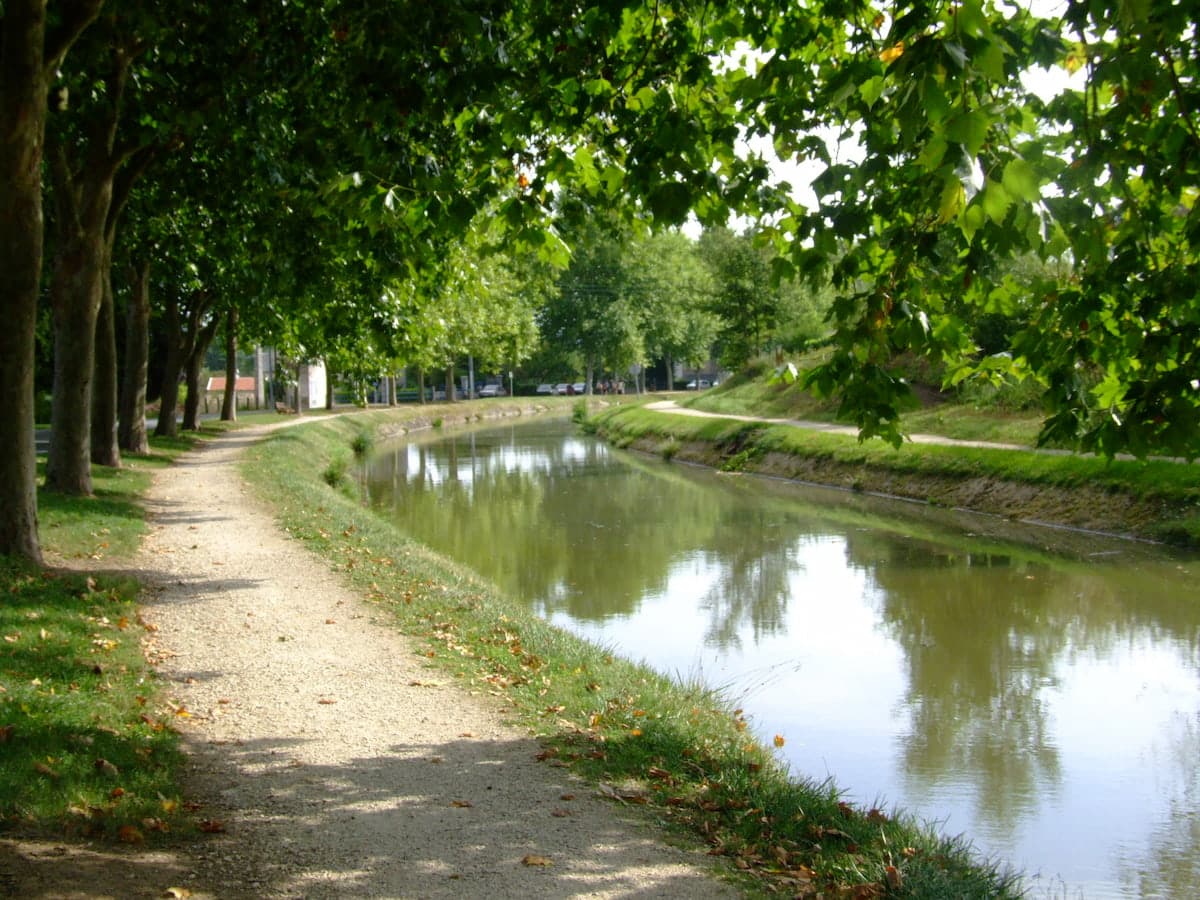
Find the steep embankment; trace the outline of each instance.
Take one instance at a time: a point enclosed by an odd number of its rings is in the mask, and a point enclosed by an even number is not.
[[[742,471],[927,502],[934,505],[971,510],[1012,519],[1200,547],[1200,467],[1166,460],[1113,460],[974,443],[924,439],[896,449],[880,444],[861,444],[842,430],[823,426],[817,431],[796,423],[706,414],[658,403],[652,406],[624,407],[602,411],[590,421],[597,431],[617,444],[729,471]]]

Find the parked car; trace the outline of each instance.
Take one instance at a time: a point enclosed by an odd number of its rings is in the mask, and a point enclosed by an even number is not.
[[[559,395],[565,395],[569,393],[568,389],[570,386],[566,383],[560,383],[555,386],[554,394]]]
[[[582,395],[586,393],[586,382],[578,382],[573,384],[573,390],[576,395]]]
[[[505,389],[499,384],[487,384],[478,389],[477,396],[481,398],[488,397],[499,397],[508,395]]]
[[[555,385],[550,383],[545,383],[537,385],[536,394],[541,395],[554,395],[556,391]]]
[[[689,390],[705,389],[710,387],[711,385],[710,381],[705,379],[694,379],[686,384],[686,388]]]

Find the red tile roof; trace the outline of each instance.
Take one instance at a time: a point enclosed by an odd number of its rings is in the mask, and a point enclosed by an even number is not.
[[[240,376],[236,378],[235,390],[239,392],[253,393],[256,389],[256,383],[253,376]],[[210,392],[224,392],[226,385],[226,380],[225,376],[211,376],[208,381],[206,390]]]

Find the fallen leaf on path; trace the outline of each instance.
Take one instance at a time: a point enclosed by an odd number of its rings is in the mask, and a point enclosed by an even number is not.
[[[206,833],[224,833],[226,830],[224,823],[218,820],[203,820],[198,823],[199,830]]]
[[[450,802],[451,807],[460,808],[473,808],[473,804],[469,801],[465,800],[454,800]]]
[[[139,844],[144,841],[144,837],[139,829],[131,825],[124,825],[118,831],[118,838],[121,842],[131,844]]]
[[[643,792],[633,789],[624,789],[601,783],[599,786],[599,792],[605,797],[627,803],[644,804],[648,802],[648,798]]]
[[[318,700],[319,704],[325,705],[329,705],[336,704],[338,700],[327,698],[322,698]]]
[[[552,866],[554,862],[549,858],[544,856],[533,854],[529,854],[522,858],[522,863],[527,866]]]

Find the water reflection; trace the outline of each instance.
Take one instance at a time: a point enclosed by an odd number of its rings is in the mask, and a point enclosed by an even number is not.
[[[619,453],[561,427],[538,424],[457,435],[389,448],[370,463],[372,500],[415,537],[469,564],[552,620],[670,672],[696,674],[738,692],[764,734],[785,733],[787,759],[800,774],[830,774],[862,802],[890,801],[977,838],[983,847],[1090,896],[1177,897],[1200,882],[1200,607],[1194,563],[1133,545],[1040,530],[753,479],[719,475]]]

